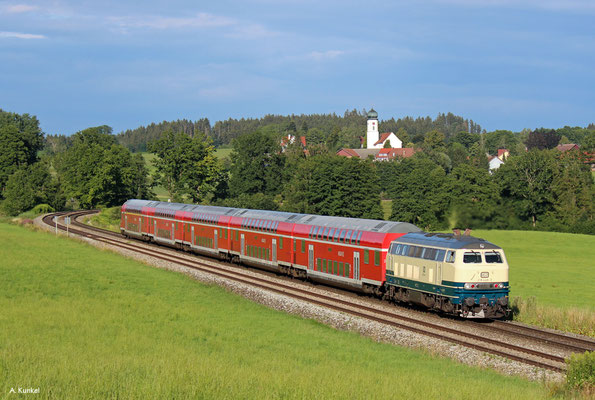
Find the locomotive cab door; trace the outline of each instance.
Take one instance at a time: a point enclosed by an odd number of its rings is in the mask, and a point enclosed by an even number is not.
[[[358,280],[360,280],[360,253],[358,252],[354,252],[354,256],[353,263],[354,267],[353,274],[353,279]]]
[[[309,245],[308,249],[309,251],[308,263],[308,267],[309,269],[313,269],[314,267],[314,247],[313,245]]]

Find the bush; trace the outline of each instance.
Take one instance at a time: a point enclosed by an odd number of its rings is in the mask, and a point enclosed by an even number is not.
[[[55,209],[49,205],[47,204],[38,204],[38,205],[34,207],[31,211],[35,214],[44,214],[52,212],[55,212]]]
[[[567,385],[569,388],[574,389],[583,390],[587,392],[591,392],[595,390],[595,352],[587,352],[582,354],[572,354],[566,361],[568,367],[566,379]]]

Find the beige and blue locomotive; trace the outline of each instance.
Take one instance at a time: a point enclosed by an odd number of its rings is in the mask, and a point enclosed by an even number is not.
[[[509,315],[508,298],[509,290],[508,265],[503,250],[499,247],[485,240],[465,235],[456,234],[422,233],[409,233],[393,241],[389,249],[386,262],[386,296],[396,301],[418,304],[434,309],[468,318],[501,318]]]

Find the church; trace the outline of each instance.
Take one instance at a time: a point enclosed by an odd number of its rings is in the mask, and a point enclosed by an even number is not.
[[[391,148],[402,148],[402,141],[392,132],[390,132],[379,134],[379,129],[378,114],[373,108],[368,112],[366,143],[366,149],[379,149],[384,148],[385,143],[389,143]]]
[[[354,149],[350,149],[344,148],[338,151],[336,155],[344,156],[349,158],[356,157],[363,159],[371,157],[378,161],[383,161],[392,159],[397,157],[402,158],[411,157],[416,151],[412,148],[402,148],[402,142],[393,132],[389,132],[380,134],[379,129],[378,113],[372,108],[367,115],[367,129],[365,141],[366,148]],[[384,146],[388,143],[387,149]],[[362,146],[364,142],[362,139]]]

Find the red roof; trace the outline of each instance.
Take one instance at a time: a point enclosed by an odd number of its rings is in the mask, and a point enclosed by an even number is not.
[[[392,133],[393,132],[389,132],[385,133],[382,133],[380,136],[379,140],[373,144],[375,145],[384,143]]]
[[[576,144],[572,144],[561,144],[556,147],[556,149],[562,152],[568,151],[571,150],[578,150],[579,148],[580,147]]]
[[[509,153],[509,150],[507,149],[498,149],[497,157],[500,158],[504,155],[506,154],[504,153]]]
[[[359,158],[359,154],[358,153],[353,150],[355,149],[342,148],[338,153],[337,151],[337,155],[348,157],[348,158],[355,157]]]
[[[380,150],[376,157],[378,159],[393,159],[397,157],[404,158],[412,157],[415,152],[415,148],[387,148]]]

